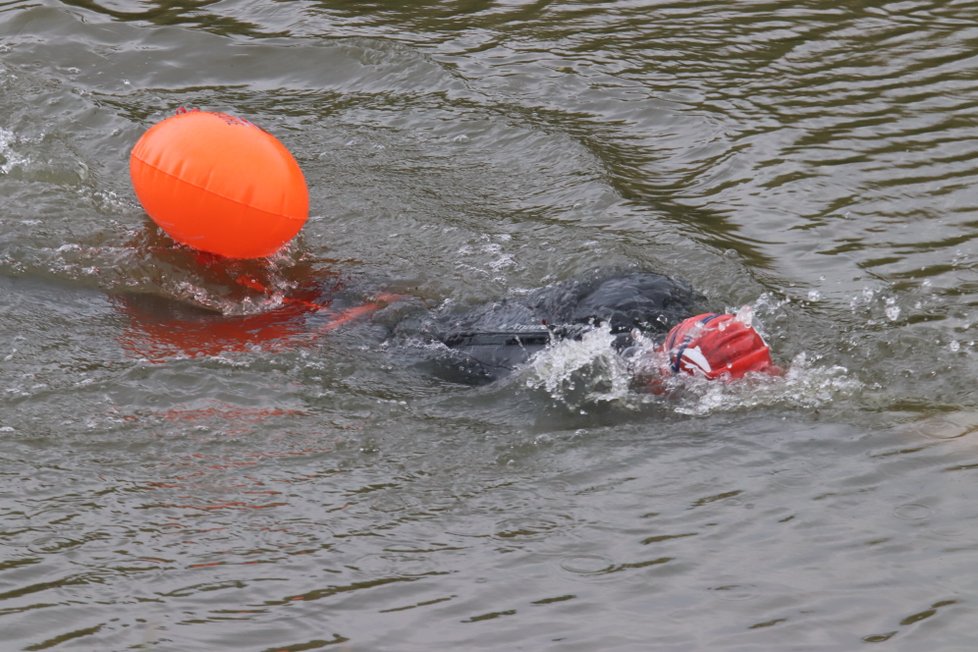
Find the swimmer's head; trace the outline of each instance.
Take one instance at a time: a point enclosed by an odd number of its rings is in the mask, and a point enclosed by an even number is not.
[[[724,378],[737,379],[750,372],[777,374],[781,371],[773,364],[768,346],[762,337],[753,327],[730,314],[707,313],[688,318],[676,326],[670,331],[662,345],[662,350],[668,357],[668,365],[672,373],[685,373],[710,379]]]

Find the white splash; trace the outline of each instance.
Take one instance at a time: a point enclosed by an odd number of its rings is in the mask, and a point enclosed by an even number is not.
[[[852,395],[864,386],[845,367],[820,364],[820,360],[805,353],[799,354],[791,361],[783,375],[749,374],[743,379],[731,383],[682,374],[663,372],[668,366],[666,356],[655,347],[655,343],[634,332],[635,344],[628,354],[618,353],[613,346],[615,338],[607,325],[602,325],[577,340],[567,340],[556,343],[531,359],[523,375],[527,388],[545,391],[555,402],[581,414],[600,404],[609,404],[629,410],[639,410],[651,405],[679,414],[701,416],[715,413],[763,407],[812,408],[827,405],[842,397]],[[754,325],[754,308],[745,306],[737,311],[737,319],[748,325]],[[656,387],[655,393],[649,393],[648,387]]]
[[[607,324],[602,324],[584,335],[580,340],[563,340],[554,344],[531,359],[528,365],[526,383],[528,388],[545,390],[551,398],[572,408],[576,408],[588,404],[624,401],[630,394],[631,373],[626,359],[615,351],[613,346],[615,338]]]
[[[742,305],[735,313],[735,321],[742,323],[746,327],[750,328],[755,326],[754,321],[754,308],[750,305]]]
[[[896,321],[900,318],[901,312],[901,308],[896,303],[896,299],[893,297],[887,297],[885,300],[885,314],[889,321]]]
[[[29,159],[17,153],[12,146],[16,139],[14,132],[0,127],[0,174],[8,174],[12,171],[14,167],[23,166]]]
[[[803,408],[814,408],[828,404],[842,396],[850,395],[862,388],[862,383],[850,376],[849,370],[840,366],[820,366],[810,361],[808,354],[802,353],[794,358],[783,376],[771,376],[764,374],[749,374],[743,379],[736,382],[720,382],[680,375],[671,378],[668,384],[669,395],[676,413],[700,416],[714,413],[768,406],[777,406]]]

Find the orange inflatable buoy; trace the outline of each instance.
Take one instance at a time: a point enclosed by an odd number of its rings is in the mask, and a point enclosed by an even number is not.
[[[184,110],[150,127],[137,142],[130,155],[130,173],[136,196],[149,216],[173,239],[192,248],[232,258],[259,258],[273,254],[298,233],[308,217],[308,190],[301,169],[291,154],[277,139],[246,120],[221,113]]]

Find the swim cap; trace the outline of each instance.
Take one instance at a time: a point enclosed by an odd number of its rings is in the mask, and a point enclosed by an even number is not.
[[[673,328],[667,336],[662,346],[669,358],[669,366],[673,373],[683,372],[712,379],[726,375],[735,380],[750,372],[778,373],[772,362],[769,348],[758,332],[752,327],[730,314],[707,313],[688,318]]]

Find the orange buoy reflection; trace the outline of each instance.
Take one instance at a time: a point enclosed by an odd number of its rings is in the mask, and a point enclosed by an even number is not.
[[[309,340],[304,316],[312,312],[311,305],[300,303],[288,303],[273,311],[254,315],[228,316],[154,296],[130,294],[114,296],[114,303],[128,318],[128,323],[120,337],[123,348],[132,354],[156,362],[176,357],[216,356],[223,353],[245,351],[257,348],[265,350],[277,350]]]
[[[339,328],[370,317],[375,312],[404,297],[393,293],[381,293],[352,306],[334,308],[330,299],[317,290],[306,288],[276,298],[277,307],[261,313],[245,315],[226,315],[154,295],[126,294],[113,296],[113,302],[129,320],[120,337],[121,346],[131,354],[155,362],[180,357],[216,356],[224,353],[254,350],[279,351],[312,344],[319,338]],[[243,274],[236,277],[238,286],[260,290],[266,289],[255,277]]]

